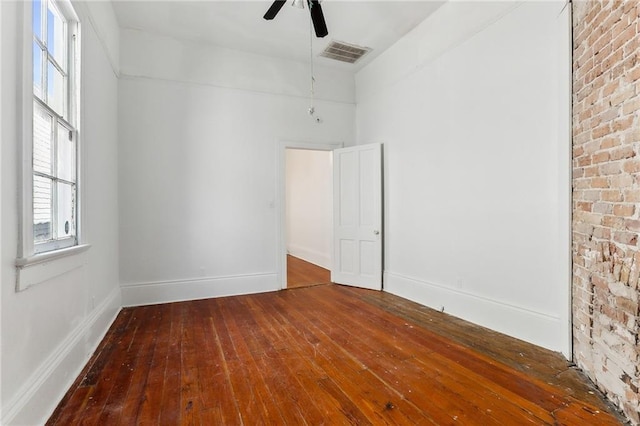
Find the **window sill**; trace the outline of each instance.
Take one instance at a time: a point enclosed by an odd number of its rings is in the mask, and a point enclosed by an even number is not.
[[[81,254],[87,251],[92,246],[88,244],[84,244],[67,248],[39,254],[25,258],[20,258],[16,260],[17,274],[16,291],[20,292],[32,286],[49,280],[83,266],[85,259]]]

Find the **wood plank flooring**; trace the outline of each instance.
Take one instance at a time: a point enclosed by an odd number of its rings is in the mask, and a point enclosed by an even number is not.
[[[448,316],[386,293],[351,288],[331,284],[269,293],[123,309],[89,363],[48,421],[48,425],[173,425],[180,424],[225,425],[260,424],[293,425],[387,424],[468,425],[619,425],[619,419],[584,378],[559,355]]]
[[[330,283],[330,271],[299,258],[287,254],[287,288],[298,288]]]

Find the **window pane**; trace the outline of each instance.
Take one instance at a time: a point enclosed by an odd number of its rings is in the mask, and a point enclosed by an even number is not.
[[[42,18],[41,14],[42,8],[42,4],[40,0],[34,0],[32,7],[33,7],[32,11],[33,21],[32,23],[33,27],[33,31],[36,36],[41,40],[43,39],[42,34]]]
[[[33,137],[33,170],[50,175],[52,174],[52,139],[53,135],[52,126],[52,117],[43,110],[38,104],[34,102]]]
[[[43,97],[43,74],[42,70],[43,60],[43,52],[38,43],[34,41],[33,44],[33,88],[35,96],[38,96],[41,100]]]
[[[66,59],[65,24],[61,16],[51,1],[48,2],[47,21],[47,49],[54,58],[60,67],[61,66],[66,72]]]
[[[51,227],[52,213],[52,180],[38,176],[34,176],[33,181],[33,220],[34,242],[40,242],[52,239]]]
[[[57,182],[57,238],[63,238],[73,236],[75,236],[75,185],[70,185],[65,183]]]
[[[47,82],[48,86],[47,91],[47,104],[55,111],[61,115],[65,116],[65,100],[66,96],[65,85],[65,78],[51,62],[48,62]]]
[[[69,130],[60,123],[58,124],[57,151],[58,149],[57,158],[57,177],[71,182],[75,182],[76,157],[75,154],[75,142],[71,136]]]

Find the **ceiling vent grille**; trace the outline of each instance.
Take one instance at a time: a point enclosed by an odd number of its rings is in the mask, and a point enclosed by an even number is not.
[[[325,49],[320,55],[320,56],[352,64],[356,62],[363,56],[368,53],[371,49],[369,48],[358,46],[334,40],[329,43]]]

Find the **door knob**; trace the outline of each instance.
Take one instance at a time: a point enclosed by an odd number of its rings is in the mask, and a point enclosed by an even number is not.
[[[377,230],[375,230],[373,231],[374,235],[378,235],[381,233]]]

